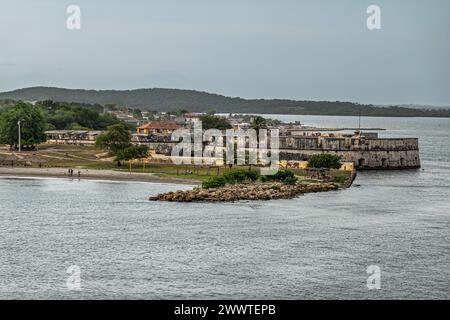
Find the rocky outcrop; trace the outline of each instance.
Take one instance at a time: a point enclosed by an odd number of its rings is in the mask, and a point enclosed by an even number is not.
[[[171,192],[161,194],[149,198],[150,201],[164,201],[187,202],[230,202],[244,200],[261,200],[284,199],[289,199],[305,193],[320,192],[336,190],[339,188],[339,185],[331,182],[327,183],[298,183],[294,185],[287,185],[275,182],[270,182],[266,183],[260,183],[242,184],[228,185],[224,187],[207,189],[197,188],[192,190]]]

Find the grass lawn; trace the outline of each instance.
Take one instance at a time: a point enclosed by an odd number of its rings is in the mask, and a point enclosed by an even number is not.
[[[105,158],[104,152],[94,146],[60,145],[55,145],[43,144],[38,146],[37,150],[29,151],[24,151],[19,155],[28,158],[38,157],[47,161],[41,165],[47,167],[105,170],[130,171],[129,163],[124,163],[120,166],[109,158]],[[170,163],[155,163],[141,164],[135,163],[130,166],[133,173],[152,173],[168,177],[176,177],[200,181],[204,181],[213,176],[221,175],[225,172],[231,169],[228,167],[211,167],[205,166],[183,165],[176,166]],[[321,179],[309,171],[298,169],[288,169],[295,173],[301,182],[306,183],[312,183]],[[331,177],[332,181],[341,183],[349,179],[351,173],[337,170],[331,170],[326,174]],[[232,169],[255,170],[259,171],[259,168],[254,166],[234,166]],[[19,163],[19,167],[24,165]]]
[[[55,145],[43,144],[38,146],[37,150],[29,151],[24,150],[20,155],[26,158],[30,158],[37,157],[46,161],[42,166],[47,167],[105,170],[128,171],[130,170],[129,164],[125,162],[119,167],[115,161],[105,159],[103,151],[93,146],[63,145]],[[176,166],[170,163],[150,163],[144,165],[135,163],[130,166],[133,173],[154,173],[163,176],[176,177],[201,181],[205,180],[212,176],[220,175],[224,172],[230,170],[228,167],[215,167],[186,165]],[[248,166],[240,166],[239,169],[248,169]],[[23,166],[23,163],[17,163],[16,166]]]

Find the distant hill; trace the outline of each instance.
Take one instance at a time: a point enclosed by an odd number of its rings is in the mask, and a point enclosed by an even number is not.
[[[279,114],[320,115],[331,115],[354,116],[360,113],[365,116],[444,117],[450,117],[450,109],[430,110],[400,107],[376,107],[372,105],[363,105],[351,102],[303,101],[276,99],[244,99],[236,97],[230,97],[191,90],[167,89],[158,88],[129,90],[93,90],[69,89],[50,87],[33,87],[0,93],[0,100],[23,100],[30,101],[51,100],[61,102],[70,102],[94,104],[115,104],[144,110],[173,111],[184,109],[194,112],[203,112],[212,110],[223,113],[246,113]]]
[[[413,109],[432,110],[446,109],[450,109],[450,106],[442,106],[430,105],[412,104],[401,104],[397,106],[399,107]],[[376,107],[388,107],[390,106],[384,105],[376,105]]]

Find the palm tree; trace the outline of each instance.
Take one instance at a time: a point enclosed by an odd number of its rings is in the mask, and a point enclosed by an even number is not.
[[[267,123],[266,119],[260,116],[255,116],[257,117],[254,117],[251,123],[251,128],[255,130],[257,134],[258,136],[259,134],[259,130],[262,129],[267,129]]]
[[[256,131],[257,139],[257,147],[259,151],[259,133],[261,129],[267,129],[267,122],[265,118],[260,116],[255,116],[257,117],[254,117],[251,123],[251,128],[255,130]],[[251,170],[251,165],[250,163],[249,170]]]

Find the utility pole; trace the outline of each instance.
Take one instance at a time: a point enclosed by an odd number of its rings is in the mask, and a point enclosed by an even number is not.
[[[359,131],[361,131],[361,107],[359,110]]]
[[[17,122],[18,126],[18,138],[19,154],[21,151],[21,120],[20,120]]]

